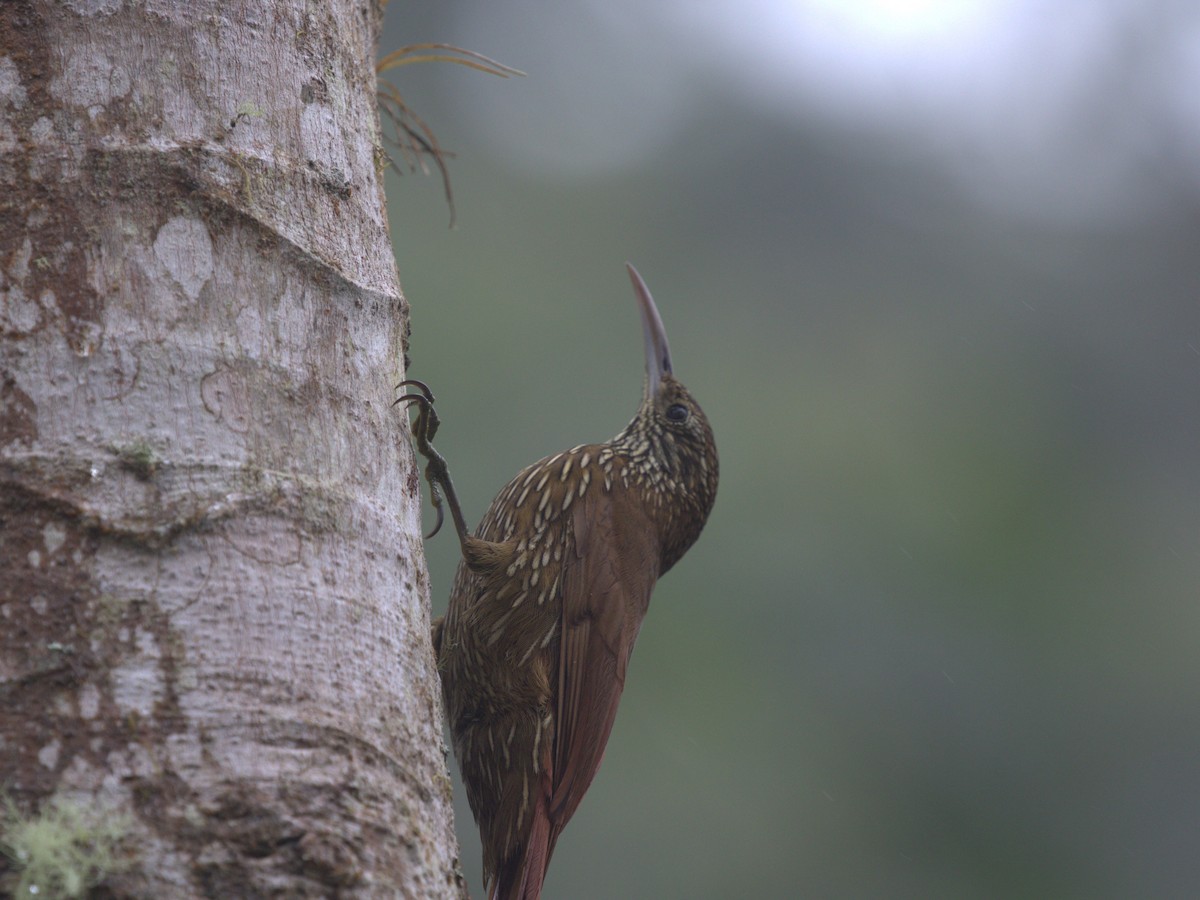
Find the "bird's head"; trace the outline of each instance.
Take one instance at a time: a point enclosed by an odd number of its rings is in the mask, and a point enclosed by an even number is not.
[[[616,441],[625,447],[635,468],[642,476],[646,485],[660,492],[666,507],[674,510],[675,525],[695,524],[695,532],[688,544],[698,535],[715,499],[718,477],[718,459],[712,429],[700,405],[674,373],[667,336],[659,312],[643,279],[632,265],[627,264],[642,320],[646,362],[646,377],[642,403],[634,419]]]

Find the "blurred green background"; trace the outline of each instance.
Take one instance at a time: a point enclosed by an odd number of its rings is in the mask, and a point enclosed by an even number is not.
[[[506,81],[441,63],[403,67],[392,79],[448,149],[459,221],[452,231],[437,178],[389,175],[392,232],[413,323],[411,374],[435,387],[444,424],[438,438],[472,522],[517,469],[550,452],[617,433],[638,405],[643,367],[639,321],[622,262],[633,260],[653,290],[670,335],[677,371],[704,405],[718,435],[723,477],[715,511],[697,547],[658,585],[602,771],[555,853],[546,895],[576,898],[884,897],[1200,897],[1200,477],[1200,7],[1147,0],[824,2],[814,0],[390,2],[383,52],[418,41],[451,41],[528,72]],[[443,612],[458,551],[449,532],[429,543],[435,612]],[[457,820],[468,882],[481,897],[478,839],[461,790]]]

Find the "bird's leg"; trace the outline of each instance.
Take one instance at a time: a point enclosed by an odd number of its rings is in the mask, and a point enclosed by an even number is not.
[[[450,477],[446,460],[432,445],[432,440],[440,424],[440,420],[434,407],[434,396],[428,386],[418,380],[405,380],[396,386],[397,390],[411,385],[417,388],[420,393],[405,394],[398,398],[393,405],[415,403],[418,408],[418,414],[412,426],[417,451],[426,458],[425,477],[430,486],[432,503],[437,513],[437,521],[433,529],[425,538],[430,539],[437,534],[443,524],[444,516],[442,505],[443,495],[449,507],[461,545],[466,546],[469,535],[459,502]]]

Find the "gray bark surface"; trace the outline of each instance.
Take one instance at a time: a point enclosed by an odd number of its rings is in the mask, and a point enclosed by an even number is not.
[[[130,818],[120,853],[128,868],[104,880],[111,895],[149,897],[462,896],[444,754],[438,681],[429,646],[428,593],[419,528],[419,485],[403,415],[389,406],[403,373],[407,307],[400,291],[385,218],[373,66],[381,9],[369,3],[241,0],[5,0],[0,5],[0,786],[23,813],[34,815],[54,797]]]

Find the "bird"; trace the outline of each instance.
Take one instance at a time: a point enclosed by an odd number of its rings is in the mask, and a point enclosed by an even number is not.
[[[649,290],[634,266],[626,264],[641,315],[646,365],[643,398],[631,422],[610,441],[576,446],[523,468],[495,497],[475,532],[469,532],[444,459],[431,443],[439,423],[429,386],[411,379],[396,386],[418,389],[397,398],[418,408],[412,427],[417,450],[428,460],[425,473],[439,518],[428,538],[441,528],[445,495],[462,550],[445,617],[432,623],[432,637],[452,744],[482,841],[484,877],[489,900],[538,900],[554,847],[596,775],[614,722],[634,644],[657,580],[674,566],[700,535],[715,502],[720,467],[712,429],[698,402],[675,375],[665,329]]]

